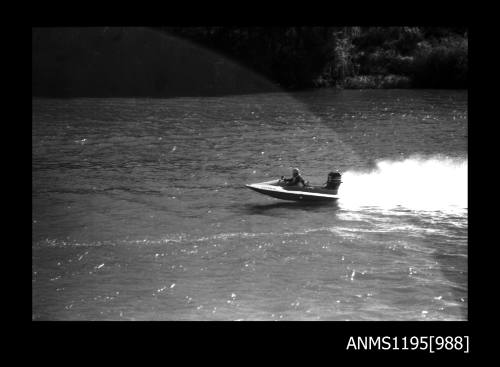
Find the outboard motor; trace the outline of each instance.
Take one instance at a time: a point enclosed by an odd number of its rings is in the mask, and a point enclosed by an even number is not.
[[[330,172],[328,175],[327,183],[325,188],[334,192],[332,192],[335,196],[338,192],[338,189],[342,181],[341,180],[341,174],[338,172]]]

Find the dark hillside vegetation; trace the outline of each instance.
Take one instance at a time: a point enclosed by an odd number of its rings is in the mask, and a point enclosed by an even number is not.
[[[448,88],[467,88],[468,49],[467,28],[463,27],[267,27],[230,28],[223,27],[195,27],[191,28],[163,28],[164,31],[184,37],[223,53],[241,62],[287,88],[303,88],[319,86],[358,87],[380,88],[387,87]]]
[[[467,88],[468,52],[467,28],[463,27],[163,27],[151,29],[94,27],[90,28],[33,28],[32,33],[32,95],[52,97],[95,96],[140,96],[163,97],[186,95],[212,95],[276,90],[280,88],[295,89],[322,87],[357,88]]]

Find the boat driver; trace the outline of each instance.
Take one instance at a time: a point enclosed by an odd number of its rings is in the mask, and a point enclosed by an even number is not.
[[[300,174],[300,172],[298,168],[294,168],[292,171],[292,177],[290,178],[284,178],[282,175],[282,179],[285,183],[285,186],[299,186],[300,182],[303,186],[306,186],[306,183]]]

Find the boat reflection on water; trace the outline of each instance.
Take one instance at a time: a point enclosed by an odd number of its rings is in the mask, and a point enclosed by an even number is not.
[[[332,210],[336,211],[336,210],[340,209],[339,205],[337,201],[289,201],[285,202],[276,202],[265,204],[245,204],[245,210],[250,214],[265,214],[272,211],[277,210],[283,209],[288,210],[294,210],[317,211],[318,208]]]

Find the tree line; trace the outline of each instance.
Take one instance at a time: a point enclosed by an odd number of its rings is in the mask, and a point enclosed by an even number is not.
[[[213,95],[247,93],[318,87],[369,88],[467,88],[468,44],[466,27],[422,27],[165,27],[157,28],[90,27],[86,28],[32,28],[32,95],[51,97],[123,97],[132,96],[165,97],[185,95]],[[249,74],[248,69],[257,71]]]
[[[348,88],[383,88],[404,87],[427,88],[467,88],[468,48],[467,27],[393,27],[162,27],[161,30],[193,41],[222,53],[257,71],[286,88],[303,88],[323,86],[334,86]]]

